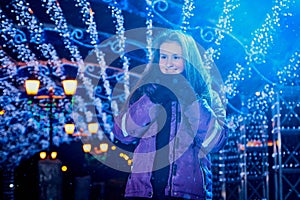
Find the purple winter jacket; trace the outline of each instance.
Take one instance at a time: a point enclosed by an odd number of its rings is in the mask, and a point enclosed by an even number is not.
[[[197,120],[197,126],[192,126],[188,118],[182,117],[178,117],[190,113],[182,113],[177,101],[171,102],[171,118],[169,148],[169,159],[170,167],[168,181],[165,191],[165,196],[179,197],[189,199],[206,199],[207,195],[206,186],[206,179],[203,168],[210,169],[210,163],[206,156],[207,152],[216,151],[224,144],[223,129],[223,124],[225,116],[225,110],[221,104],[218,96],[214,95],[212,102],[212,109],[204,109],[200,102],[195,109],[199,110],[201,118]],[[151,183],[151,179],[156,149],[156,135],[159,131],[159,121],[164,114],[160,110],[158,105],[151,102],[149,96],[143,95],[140,99],[130,106],[127,111],[122,113],[116,118],[113,130],[116,137],[124,143],[128,143],[137,142],[137,146],[134,152],[132,170],[127,182],[125,194],[126,197],[146,197],[151,198],[153,195],[153,189]]]

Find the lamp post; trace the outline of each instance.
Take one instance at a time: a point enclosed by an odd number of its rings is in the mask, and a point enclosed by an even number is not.
[[[48,91],[48,95],[37,95],[40,83],[40,80],[26,80],[25,85],[26,93],[31,96],[38,100],[43,99],[48,99],[50,104],[49,107],[49,144],[47,152],[40,152],[40,156],[41,160],[40,159],[38,163],[39,173],[39,199],[61,199],[62,195],[62,177],[60,167],[61,169],[61,163],[57,158],[57,152],[53,151],[53,133],[54,135],[53,122],[54,119],[53,110],[54,99],[62,99],[67,96],[74,95],[76,91],[77,84],[77,80],[66,80],[62,82],[63,87],[64,91],[64,96],[59,96],[55,95],[54,87],[49,87]],[[50,75],[52,74],[50,69]]]
[[[62,99],[66,97],[64,96],[58,96],[54,94],[54,88],[52,87],[51,86],[48,90],[49,95],[45,95],[35,96],[36,95],[37,95],[40,83],[40,81],[38,80],[31,80],[29,79],[25,81],[25,87],[27,95],[34,96],[36,100],[37,99],[49,99],[50,106],[49,107],[49,144],[48,151],[46,152],[50,153],[53,149],[53,104],[55,99]],[[62,83],[65,95],[70,96],[75,94],[77,85],[77,81],[75,80],[63,80]],[[52,154],[51,152],[51,158],[55,160],[57,153]],[[43,157],[45,156],[41,156],[41,158]]]
[[[49,97],[50,105],[49,122],[50,122],[49,127],[49,132],[50,130],[49,137],[49,143],[48,152],[51,152],[51,156],[52,155],[53,145],[53,103],[54,89],[55,88],[51,87],[49,89]]]

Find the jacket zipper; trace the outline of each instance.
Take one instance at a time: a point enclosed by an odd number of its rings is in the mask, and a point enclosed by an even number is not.
[[[177,130],[178,126],[177,128],[178,116],[178,104],[176,101],[175,114],[175,134],[174,138],[173,153],[173,158],[171,168],[171,175],[169,179],[170,185],[169,196],[173,195],[172,194],[173,186],[173,182],[172,184],[173,180],[171,179],[173,179],[173,175],[177,174],[176,173],[176,169],[177,170],[175,166],[174,167],[175,157],[175,152],[177,151],[175,151],[177,139],[176,136]]]

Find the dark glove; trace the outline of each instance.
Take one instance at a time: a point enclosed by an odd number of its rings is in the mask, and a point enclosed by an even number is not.
[[[161,85],[157,84],[149,84],[145,86],[144,92],[150,99],[153,103],[157,104],[161,104],[163,105],[168,103],[177,99],[173,92],[169,89]]]

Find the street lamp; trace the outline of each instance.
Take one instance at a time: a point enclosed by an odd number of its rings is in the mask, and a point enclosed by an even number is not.
[[[40,85],[40,81],[39,80],[35,80],[29,79],[25,81],[25,87],[27,95],[35,95],[39,92],[38,91]]]
[[[50,106],[49,121],[49,145],[48,152],[50,152],[53,148],[53,100],[56,99],[62,99],[66,96],[56,96],[54,93],[54,88],[50,87],[48,90],[49,95],[45,95],[35,96],[36,99],[49,99]],[[25,81],[25,85],[26,93],[31,96],[37,95],[40,83],[40,81],[38,80],[33,80],[29,79]],[[75,94],[77,85],[77,81],[75,80],[63,80],[62,83],[64,89],[65,95],[69,96]],[[57,152],[51,152],[51,158],[54,159],[57,157]],[[42,154],[40,156],[42,159],[46,155]]]
[[[105,152],[104,153],[108,151],[108,143],[102,143],[99,145],[101,152]]]
[[[82,149],[83,147],[83,151],[86,153],[89,153],[91,150],[91,144],[87,143],[85,144],[83,144]]]
[[[75,128],[75,124],[71,123],[68,123],[64,125],[64,128],[66,133],[72,135],[74,132]]]
[[[65,94],[68,95],[74,95],[76,91],[77,86],[77,82],[78,81],[74,80],[68,79],[70,80],[63,80],[62,83],[64,90]]]
[[[99,128],[99,124],[95,122],[92,122],[88,124],[88,129],[91,134],[93,134],[97,133],[97,132]]]

